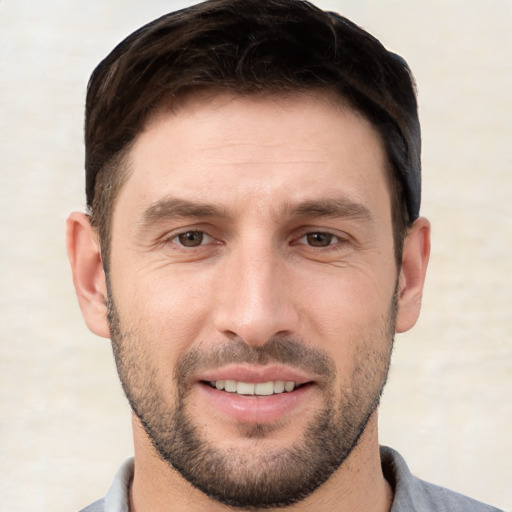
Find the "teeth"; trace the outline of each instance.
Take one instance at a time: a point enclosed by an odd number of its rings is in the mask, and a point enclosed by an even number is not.
[[[274,384],[271,380],[270,382],[262,383],[257,383],[255,386],[255,394],[257,395],[261,395],[265,396],[272,395],[274,392]]]
[[[237,388],[236,390],[237,394],[248,395],[254,395],[255,393],[255,384],[253,383],[238,382],[237,384]]]
[[[210,384],[217,389],[242,395],[249,395],[268,396],[274,394],[279,394],[285,392],[290,392],[294,390],[296,386],[294,381],[270,381],[262,383],[249,383],[240,381],[228,380],[218,380],[216,381],[211,381]]]
[[[283,381],[275,381],[274,384],[274,393],[283,393],[285,389],[285,382]]]
[[[237,382],[233,380],[226,380],[225,383],[224,389],[228,392],[236,392],[237,390]]]

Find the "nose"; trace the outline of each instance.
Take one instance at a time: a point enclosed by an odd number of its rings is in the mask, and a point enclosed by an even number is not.
[[[215,328],[225,336],[238,338],[250,345],[263,345],[276,335],[290,335],[295,334],[299,324],[299,316],[296,302],[293,297],[289,274],[285,260],[270,243],[259,243],[256,239],[255,243],[240,243],[240,247],[233,250],[223,263],[224,269],[218,288],[217,303],[215,310]]]

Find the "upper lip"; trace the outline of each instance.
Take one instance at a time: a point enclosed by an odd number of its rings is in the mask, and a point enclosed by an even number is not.
[[[206,370],[197,374],[196,381],[205,381],[230,380],[252,383],[259,383],[273,381],[285,381],[289,382],[293,381],[297,384],[304,384],[315,379],[313,379],[302,371],[286,366],[273,364],[267,365],[241,364],[229,365],[221,368]]]

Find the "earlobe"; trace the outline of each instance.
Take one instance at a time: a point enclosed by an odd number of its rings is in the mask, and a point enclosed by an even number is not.
[[[430,254],[430,224],[428,220],[424,218],[420,218],[415,221],[405,238],[402,259],[402,266],[399,278],[398,303],[398,310],[396,324],[396,332],[404,332],[412,328],[418,319],[421,307],[421,302],[426,272]]]
[[[95,230],[91,225],[87,215],[79,212],[74,212],[69,217],[66,224],[67,231],[66,236],[67,251],[72,271],[74,284],[81,310],[88,328],[97,335],[106,338],[110,337],[106,303],[107,295],[105,276],[102,263],[100,249]]]

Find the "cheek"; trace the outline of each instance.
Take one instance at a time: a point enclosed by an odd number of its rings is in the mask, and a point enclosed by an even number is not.
[[[304,337],[330,353],[335,361],[339,375],[350,375],[364,353],[386,351],[391,342],[389,320],[394,291],[394,279],[379,279],[374,275],[365,274],[362,270],[348,269],[338,276],[320,280],[315,278],[315,287],[309,286],[303,295],[302,316],[305,321],[305,330]]]
[[[152,269],[144,269],[144,271],[132,273],[132,279],[128,280],[122,276],[112,277],[112,289],[122,324],[125,329],[131,329],[144,337],[147,345],[153,347],[152,351],[158,353],[161,358],[169,363],[177,360],[192,342],[205,336],[209,301],[208,288],[201,279],[192,280],[186,273],[163,271],[159,272]]]
[[[294,295],[303,297],[304,312],[314,312],[318,323],[317,328],[333,334],[356,330],[360,327],[369,326],[377,319],[382,318],[383,312],[387,312],[393,296],[394,286],[394,280],[375,273],[366,272],[362,269],[349,268],[324,276],[316,276],[307,281],[303,281],[302,290],[296,290]]]

